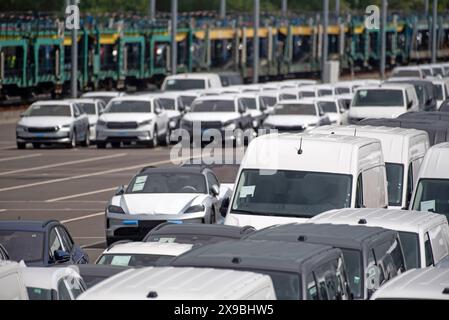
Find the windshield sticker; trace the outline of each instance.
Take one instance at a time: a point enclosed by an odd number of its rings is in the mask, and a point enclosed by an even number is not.
[[[171,85],[175,84],[175,80],[173,79],[171,79],[166,82],[170,85]]]
[[[145,183],[147,179],[147,176],[140,176],[136,178],[136,182],[134,183],[138,184]]]
[[[111,265],[120,266],[128,266],[131,258],[131,256],[115,256],[112,258]]]
[[[429,201],[425,201],[421,202],[421,211],[435,211],[436,203],[436,201],[435,200],[431,200]]]
[[[144,189],[145,183],[137,183],[133,185],[133,187],[132,192],[136,192],[141,191]]]
[[[243,186],[241,189],[239,197],[242,198],[246,198],[248,196],[254,197],[255,186],[256,187],[255,185],[252,186]]]
[[[161,237],[158,242],[161,243],[174,243],[176,239],[176,238]]]
[[[363,90],[359,92],[359,95],[362,97],[366,97],[368,92],[365,90]]]

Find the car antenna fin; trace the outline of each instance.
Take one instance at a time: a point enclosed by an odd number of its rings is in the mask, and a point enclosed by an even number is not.
[[[302,147],[302,143],[303,139],[301,136],[300,140],[300,144],[299,149],[295,149],[297,150],[297,154],[300,155],[303,153]]]

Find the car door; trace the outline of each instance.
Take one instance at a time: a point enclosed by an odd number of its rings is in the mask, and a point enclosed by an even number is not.
[[[155,99],[154,102],[153,110],[156,118],[155,122],[156,122],[158,130],[157,135],[161,135],[166,132],[167,124],[167,117],[166,112],[162,105],[160,103],[158,99]],[[160,112],[156,114],[156,110],[160,110]]]
[[[80,110],[76,104],[73,105],[73,110],[74,126],[76,134],[76,139],[77,141],[81,141],[83,137],[83,135],[86,130],[84,122],[84,119]]]

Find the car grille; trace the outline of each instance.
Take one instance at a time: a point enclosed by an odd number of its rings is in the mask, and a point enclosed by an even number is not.
[[[59,128],[57,127],[28,127],[28,132],[35,133],[43,133],[54,132],[58,131]]]
[[[136,129],[138,126],[137,122],[107,122],[107,128],[112,129]]]

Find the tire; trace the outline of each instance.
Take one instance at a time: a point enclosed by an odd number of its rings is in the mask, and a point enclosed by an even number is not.
[[[32,143],[34,149],[39,149],[41,147],[41,143]]]
[[[17,142],[17,149],[21,149],[21,150],[26,148],[26,143],[23,143]]]
[[[98,142],[96,143],[97,149],[105,149],[106,147],[106,143],[104,142]]]
[[[75,130],[72,134],[71,141],[67,144],[67,148],[72,149],[72,148],[76,148],[77,143],[76,142],[76,133]]]
[[[159,143],[160,143],[160,145],[166,146],[170,145],[170,141],[171,133],[169,129],[167,128],[165,133]]]
[[[85,138],[83,142],[82,141],[81,146],[85,147],[89,147],[90,145],[90,133],[89,129],[88,129],[85,134]]]
[[[153,136],[152,141],[149,142],[149,147],[151,148],[155,148],[159,145],[158,144],[157,127],[155,127],[153,132]]]
[[[120,142],[111,142],[111,146],[114,148],[120,148],[121,144]]]

